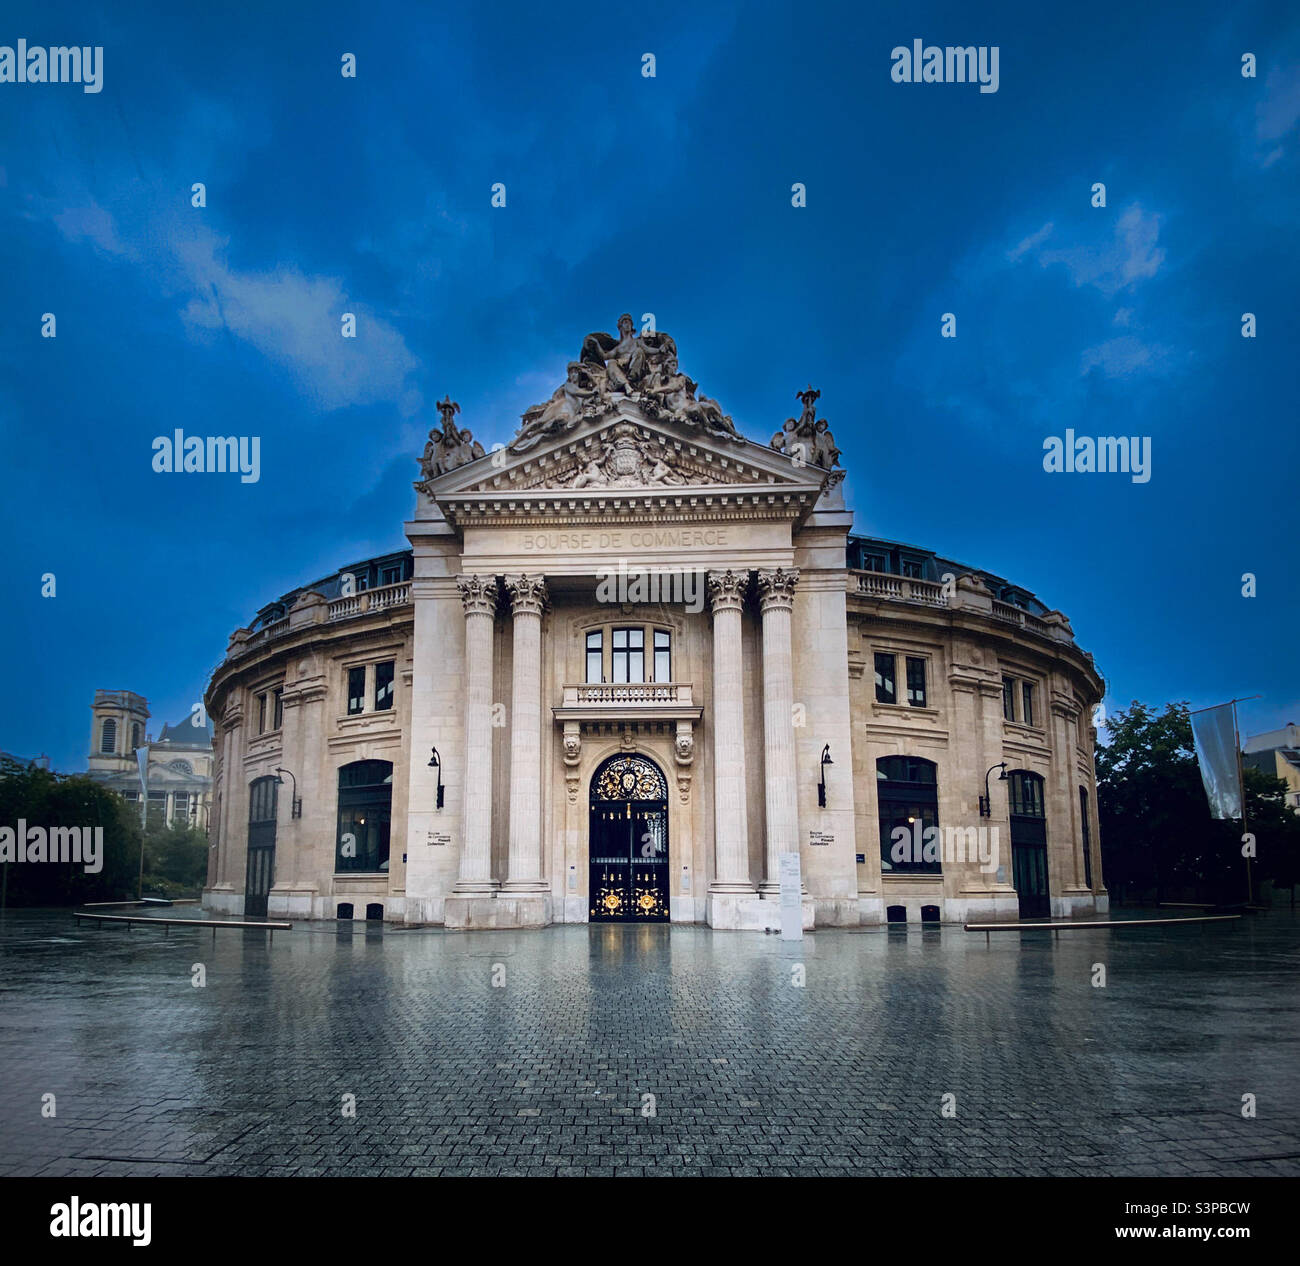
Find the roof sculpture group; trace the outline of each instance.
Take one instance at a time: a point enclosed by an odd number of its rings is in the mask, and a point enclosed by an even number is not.
[[[618,335],[595,331],[584,338],[579,359],[568,365],[566,379],[547,400],[523,411],[520,428],[505,450],[512,454],[526,453],[545,440],[566,434],[585,420],[600,418],[612,412],[620,400],[634,400],[642,413],[651,419],[676,422],[704,435],[734,443],[746,442],[717,401],[698,393],[698,384],[679,370],[676,344],[669,335],[652,329],[638,334],[632,316],[625,313],[618,319]],[[815,402],[821,394],[810,387],[796,396],[804,405],[799,419],[789,418],[769,444],[799,464],[831,469],[838,464],[839,453],[825,419],[817,419]],[[461,407],[447,397],[437,404],[442,423],[431,431],[421,461],[422,483],[486,455],[469,430],[457,428],[453,418]],[[651,462],[657,478],[650,482],[669,482],[668,471]],[[588,483],[597,483],[597,471],[587,470]]]

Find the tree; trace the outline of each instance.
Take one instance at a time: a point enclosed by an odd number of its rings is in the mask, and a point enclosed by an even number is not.
[[[0,758],[0,825],[15,829],[20,818],[31,828],[77,827],[86,830],[103,829],[99,872],[87,873],[84,864],[30,861],[6,863],[4,881],[6,903],[14,906],[67,905],[135,897],[140,841],[139,827],[128,807],[115,793],[84,775],[64,775]]]
[[[1247,827],[1255,837],[1258,857],[1255,867],[1256,897],[1260,883],[1270,879],[1276,887],[1293,889],[1300,880],[1300,817],[1286,805],[1287,783],[1282,779],[1252,768],[1245,768],[1244,775],[1247,805]]]
[[[1098,799],[1104,872],[1108,886],[1122,901],[1190,900],[1232,903],[1246,900],[1246,871],[1239,822],[1211,819],[1194,749],[1187,702],[1168,703],[1162,713],[1135,700],[1127,710],[1117,710],[1107,721],[1108,742],[1097,751]],[[1248,769],[1244,778],[1248,826],[1259,842],[1259,864],[1254,867],[1255,889],[1264,877],[1284,884],[1295,872],[1300,840],[1300,820],[1286,810],[1283,781]]]
[[[207,873],[209,841],[206,835],[178,818],[169,826],[159,822],[151,822],[145,837],[145,865],[144,892],[167,897],[196,896],[201,892]]]

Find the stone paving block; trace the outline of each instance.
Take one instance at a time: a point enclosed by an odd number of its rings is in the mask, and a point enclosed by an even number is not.
[[[11,912],[0,934],[5,1004],[0,1010],[0,1176],[37,1173],[70,1177],[129,1174],[476,1175],[1195,1174],[1300,1174],[1300,1062],[1289,1020],[1300,1008],[1300,923],[1277,910],[1265,918],[1198,931],[1079,932],[1039,945],[978,942],[958,929],[902,934],[873,929],[815,931],[798,945],[693,926],[662,928],[651,941],[578,926],[490,934],[491,954],[513,959],[507,989],[465,969],[467,936],[435,930],[377,933],[360,959],[353,945],[304,926],[268,947],[262,938],[203,945],[207,989],[178,991],[196,951],[181,941],[85,933],[72,943],[17,944],[67,923],[65,913]],[[1111,984],[1103,991],[1088,984],[1093,961],[1107,962]],[[790,962],[811,964],[804,989],[790,986]],[[1241,1117],[1241,1095],[1258,1095],[1257,1117]],[[57,1117],[40,1116],[42,1094],[56,1094]],[[941,1115],[942,1096],[956,1096],[956,1118]],[[343,1095],[356,1095],[356,1117],[343,1116]]]

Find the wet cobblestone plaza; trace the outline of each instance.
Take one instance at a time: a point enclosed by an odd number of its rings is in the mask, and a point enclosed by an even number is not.
[[[68,912],[9,912],[0,937],[0,1173],[56,1175],[587,1175],[720,1174],[1272,1175],[1300,1173],[1300,927],[1290,911],[1200,927],[983,937],[956,928],[814,932],[801,943],[697,927],[559,926],[540,931],[465,934],[317,923],[268,938],[255,932],[77,926]],[[1244,1094],[1257,1096],[1257,1116],[1242,1118]],[[55,1095],[56,1116],[41,1116],[45,1094]],[[955,1118],[942,1115],[943,1095],[955,1095]],[[1106,987],[1092,985],[1096,963],[1106,966]]]

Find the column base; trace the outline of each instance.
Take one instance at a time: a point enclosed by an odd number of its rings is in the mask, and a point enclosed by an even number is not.
[[[444,927],[454,930],[530,928],[546,926],[553,922],[552,899],[550,893],[511,894],[499,893],[487,895],[483,894],[453,893],[446,898],[444,909]]]
[[[757,892],[731,893],[710,890],[706,915],[708,924],[712,927],[721,930],[780,931],[781,923],[779,898],[763,898]],[[810,931],[815,925],[815,901],[806,895],[801,900],[802,928]]]

